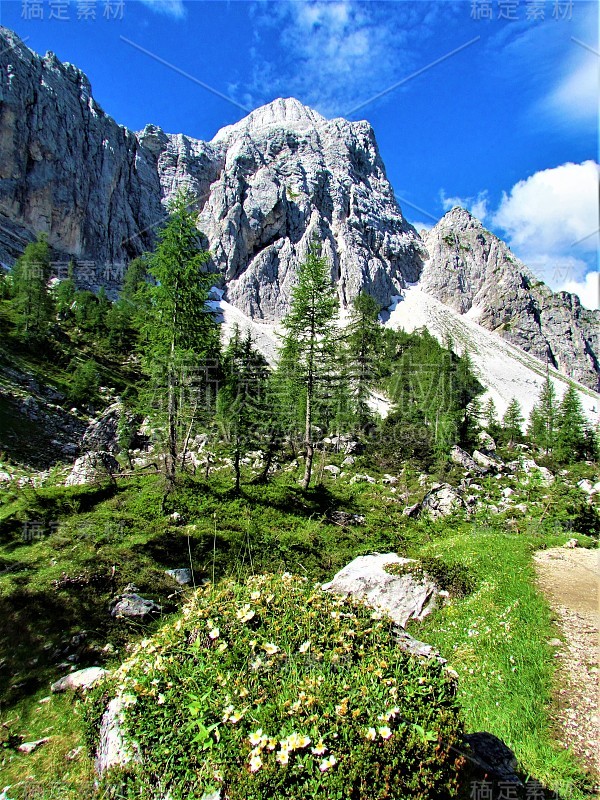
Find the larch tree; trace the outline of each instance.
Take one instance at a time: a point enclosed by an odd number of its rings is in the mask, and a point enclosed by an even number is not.
[[[302,485],[306,491],[310,483],[314,453],[313,430],[313,417],[319,390],[331,378],[329,368],[335,347],[335,322],[338,304],[332,284],[329,263],[321,254],[320,243],[314,238],[305,259],[298,267],[298,282],[292,291],[291,309],[283,321],[285,333],[282,345],[282,362],[293,365],[294,381],[302,387],[302,396],[297,398],[297,402],[304,402],[304,437],[305,467]]]
[[[52,297],[47,287],[51,276],[51,253],[45,234],[40,234],[36,241],[28,244],[12,270],[12,298],[18,317],[18,324],[26,338],[41,339],[47,330],[53,314],[54,306]]]
[[[173,487],[180,448],[179,444],[192,423],[208,373],[216,362],[219,351],[219,330],[213,315],[206,305],[212,276],[205,269],[211,255],[201,249],[200,234],[196,226],[197,214],[191,210],[193,199],[187,192],[181,192],[170,203],[168,220],[158,234],[158,241],[155,251],[148,256],[148,272],[154,282],[148,288],[149,301],[144,334],[145,361],[151,385],[158,396],[165,432],[165,472],[169,487]],[[185,420],[184,411],[189,404],[194,407]]]
[[[380,306],[372,296],[363,291],[355,297],[352,306],[349,323],[346,329],[346,338],[348,361],[351,366],[350,373],[355,424],[358,430],[364,430],[373,418],[367,402],[377,374],[377,361],[383,350],[383,329],[379,320]]]
[[[512,449],[515,443],[519,442],[522,438],[522,427],[525,420],[524,419],[520,405],[516,398],[513,398],[509,404],[502,419],[502,433],[508,448]]]
[[[528,434],[533,444],[537,447],[546,455],[550,455],[554,446],[554,437],[556,429],[557,417],[558,412],[555,387],[549,376],[547,375],[540,394],[539,400],[532,410],[529,421]]]
[[[590,451],[590,435],[588,431],[589,426],[584,413],[577,391],[571,383],[567,389],[558,408],[557,419],[557,429],[554,456],[559,463],[572,463],[585,458],[589,455],[594,455]]]

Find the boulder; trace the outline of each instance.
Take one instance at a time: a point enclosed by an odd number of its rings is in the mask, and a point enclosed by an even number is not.
[[[587,494],[591,494],[595,488],[590,481],[586,479],[578,481],[577,485],[581,490]]]
[[[447,516],[460,509],[465,507],[465,503],[463,498],[459,491],[447,483],[442,484],[435,484],[425,497],[422,502],[421,506],[422,510],[428,512],[433,519],[436,519]]]
[[[46,737],[39,740],[23,743],[18,747],[19,752],[30,754],[49,741],[50,741],[50,737]]]
[[[330,473],[333,477],[336,477],[341,471],[340,467],[339,467],[335,465],[327,465],[324,467],[324,471],[326,471]]]
[[[547,468],[540,466],[532,459],[522,459],[522,460],[511,462],[508,466],[514,471],[522,470],[524,472],[528,475],[533,473],[534,471],[539,474],[543,482],[548,485],[554,482],[554,476]]]
[[[344,467],[353,466],[355,463],[355,458],[352,456],[346,456],[342,462],[341,466]]]
[[[352,478],[350,482],[353,483],[364,482],[372,484],[376,483],[375,479],[371,476],[364,474],[355,474]]]
[[[344,527],[351,525],[361,525],[365,523],[365,517],[361,515],[339,510],[335,510],[328,514],[328,520],[333,523]]]
[[[97,666],[93,666],[70,673],[57,681],[50,686],[53,693],[58,693],[66,691],[87,690],[93,686],[107,674],[106,670]]]
[[[496,444],[494,439],[487,432],[483,430],[479,432],[477,439],[479,444],[479,449],[486,454],[490,454],[496,452]]]
[[[97,418],[92,420],[82,438],[82,450],[89,452],[107,452],[113,454],[117,454],[120,449],[118,438],[118,432],[119,424],[123,411],[123,407],[120,402],[116,402],[104,410]]]
[[[382,483],[388,485],[392,485],[392,486],[397,484],[399,479],[396,477],[388,474],[384,474],[382,479]]]
[[[364,447],[361,442],[355,441],[349,441],[345,444],[344,451],[345,455],[357,455],[363,453]]]
[[[487,455],[477,449],[473,453],[473,460],[478,465],[486,470],[490,470],[496,472],[501,472],[505,466],[499,459],[491,455]]]
[[[477,464],[471,456],[465,451],[456,445],[451,448],[450,457],[452,462],[461,466],[468,471],[480,475],[484,474],[487,470],[487,468],[483,468]]]
[[[140,762],[139,748],[136,743],[125,740],[121,727],[123,710],[127,707],[128,696],[114,697],[107,706],[101,721],[99,742],[95,760],[95,770],[101,776],[108,770],[115,767],[123,768],[133,762]]]
[[[410,518],[414,518],[418,516],[421,510],[421,503],[415,503],[415,504],[408,506],[403,509],[403,515]]]
[[[151,614],[161,610],[160,606],[150,600],[145,599],[135,593],[124,593],[113,602],[110,615],[114,618],[143,618]]]
[[[79,457],[75,462],[70,473],[65,482],[65,486],[70,486],[87,484],[113,476],[120,471],[120,467],[114,456],[107,452],[88,452]]]
[[[366,600],[370,605],[386,614],[401,628],[405,628],[410,619],[421,620],[435,608],[438,589],[428,576],[420,574],[417,578],[408,571],[395,575],[384,568],[389,565],[397,565],[401,568],[409,568],[412,563],[417,567],[418,563],[411,559],[401,558],[395,553],[380,554],[380,553],[358,557],[337,573],[330,583],[322,585],[325,591],[343,595],[349,595]]]
[[[165,571],[165,574],[172,578],[180,585],[186,585],[192,583],[192,571],[188,568],[179,568],[175,569],[170,569]]]

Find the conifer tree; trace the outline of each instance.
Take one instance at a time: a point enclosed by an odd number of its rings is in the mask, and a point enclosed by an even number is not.
[[[313,431],[313,420],[316,402],[323,389],[323,383],[328,374],[328,365],[335,348],[334,325],[338,303],[331,282],[330,268],[326,259],[321,255],[319,242],[314,238],[305,259],[298,269],[298,282],[292,291],[292,299],[290,311],[283,321],[285,332],[282,349],[282,361],[293,369],[292,380],[303,389],[295,404],[304,403],[304,434],[305,468],[302,486],[307,490],[311,479],[314,452]]]
[[[490,396],[483,407],[482,412],[483,425],[488,434],[496,440],[500,434],[501,430],[495,403],[492,397]]]
[[[237,325],[223,356],[223,371],[222,384],[217,395],[217,422],[224,438],[229,445],[232,458],[235,480],[235,492],[239,494],[241,481],[241,460],[249,450],[262,444],[262,440],[269,435],[269,415],[267,386],[269,373],[268,365],[265,359],[253,346],[250,331],[242,338]]]
[[[571,463],[584,459],[589,455],[594,455],[590,451],[590,437],[588,431],[588,424],[576,389],[571,383],[567,389],[558,408],[556,439],[554,454],[556,459],[559,463]]]
[[[378,359],[383,351],[383,329],[379,320],[380,306],[374,298],[363,291],[355,297],[352,306],[350,321],[346,329],[347,358],[351,367],[349,376],[351,387],[355,425],[358,430],[364,430],[373,418],[367,402],[378,371]]]
[[[522,437],[522,426],[525,421],[519,404],[516,398],[512,398],[506,410],[502,420],[502,432],[503,438],[509,449],[513,448],[515,443],[521,441]]]
[[[182,432],[185,428],[183,421],[185,407],[192,402],[189,396],[191,383],[196,392],[202,389],[197,382],[203,380],[217,358],[219,350],[219,330],[213,316],[205,307],[212,277],[204,270],[210,254],[201,250],[199,232],[196,227],[196,215],[190,208],[193,199],[183,191],[177,195],[170,205],[167,222],[158,235],[158,243],[154,253],[148,257],[148,271],[155,283],[148,288],[149,300],[145,328],[144,354],[151,385],[159,396],[159,406],[167,409],[163,415],[166,442],[165,471],[170,488],[174,482]]]
[[[533,444],[546,455],[550,455],[554,445],[554,436],[556,428],[557,414],[556,390],[549,376],[547,375],[541,391],[539,400],[532,410],[529,421],[528,434]]]
[[[22,255],[17,261],[12,272],[12,297],[18,316],[18,323],[26,338],[41,339],[46,332],[53,313],[53,301],[48,289],[48,284],[51,274],[51,256],[46,234],[40,234],[35,242],[28,244]]]

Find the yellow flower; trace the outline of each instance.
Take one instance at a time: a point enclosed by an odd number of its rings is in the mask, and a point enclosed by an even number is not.
[[[302,644],[301,644],[298,651],[301,653],[306,653],[309,649],[311,644],[311,640],[307,640]]]
[[[316,747],[311,748],[311,752],[315,755],[323,755],[327,750],[327,748],[321,740],[317,745]]]
[[[251,756],[249,763],[250,771],[253,773],[257,772],[262,766],[262,760],[260,754],[256,753]]]
[[[381,737],[385,740],[389,739],[391,737],[392,733],[391,729],[387,726],[382,726],[378,728],[378,731]]]
[[[261,594],[260,591],[255,591],[251,593],[250,598],[251,600],[255,601],[259,599],[260,599]]]
[[[267,749],[271,751],[275,749],[277,742],[276,738],[269,738],[267,744]]]
[[[252,747],[256,747],[261,743],[262,735],[262,729],[259,729],[249,735],[248,739]]]
[[[276,760],[283,766],[287,765],[289,760],[289,753],[287,749],[283,749],[275,755]]]
[[[366,738],[371,741],[374,741],[376,737],[376,731],[374,727],[369,727],[365,733],[365,738]]]
[[[228,646],[226,642],[224,641],[222,641],[217,648],[218,652],[224,652],[227,648]]]
[[[244,698],[245,697],[249,694],[249,690],[248,690],[244,687],[243,687],[239,689],[238,693],[240,698]]]
[[[335,765],[337,762],[334,755],[330,755],[329,757],[323,760],[319,766],[320,771],[324,772]]]
[[[278,646],[273,643],[264,643],[263,648],[268,655],[272,655],[278,652],[279,650]]]

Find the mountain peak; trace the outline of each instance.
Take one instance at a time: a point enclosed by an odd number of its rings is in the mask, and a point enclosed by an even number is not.
[[[451,226],[463,229],[469,227],[483,228],[482,223],[466,209],[460,206],[453,206],[442,218],[439,222],[438,225],[445,227]]]
[[[271,102],[254,110],[250,114],[239,121],[218,131],[212,141],[214,142],[230,138],[233,134],[237,135],[243,132],[251,133],[260,131],[270,127],[284,127],[296,130],[302,130],[315,127],[327,121],[325,117],[309,107],[304,105],[295,98],[277,98]]]

